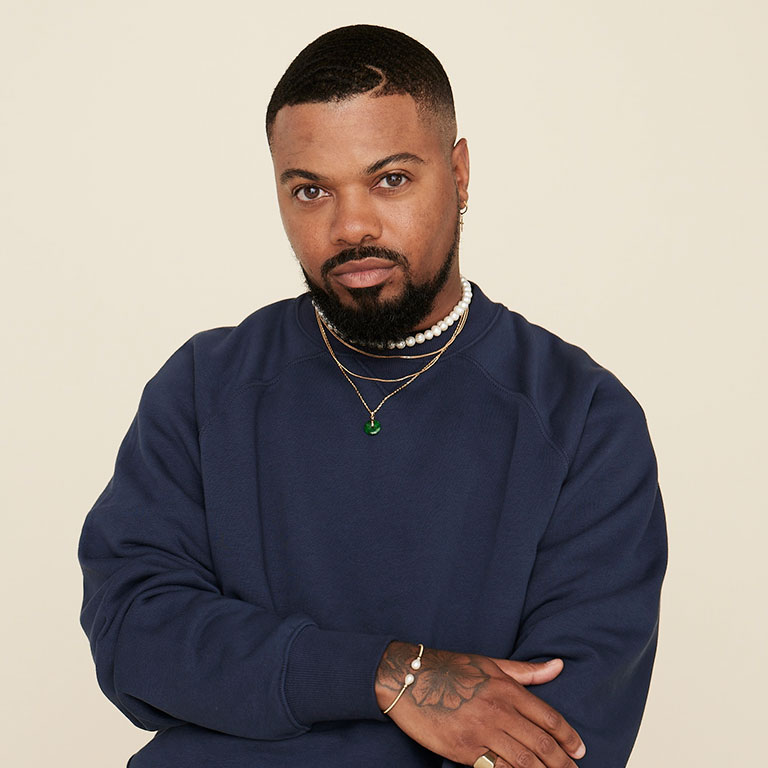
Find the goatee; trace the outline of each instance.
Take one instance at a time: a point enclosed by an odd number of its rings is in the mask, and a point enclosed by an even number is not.
[[[459,243],[458,220],[453,242],[436,274],[424,283],[417,284],[413,281],[409,262],[406,255],[397,251],[377,246],[359,246],[346,249],[324,263],[321,269],[323,287],[313,281],[302,267],[306,285],[315,304],[340,334],[348,340],[367,346],[375,346],[403,338],[416,330],[432,311],[437,297],[446,284],[457,256]],[[381,302],[378,297],[384,284],[361,288],[346,288],[354,301],[354,306],[347,306],[341,303],[331,286],[328,274],[335,267],[345,263],[371,257],[389,260],[400,266],[405,273],[405,284],[401,296]]]

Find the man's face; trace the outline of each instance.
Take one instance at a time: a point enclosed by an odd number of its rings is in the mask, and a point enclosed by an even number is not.
[[[314,297],[336,325],[372,336],[371,324],[383,327],[385,336],[401,335],[427,319],[428,325],[447,314],[461,294],[457,258],[453,258],[458,247],[457,217],[460,201],[467,200],[468,158],[464,139],[451,149],[435,119],[419,113],[412,97],[405,95],[374,97],[365,94],[341,102],[304,104],[280,109],[273,126],[271,146],[282,222]]]

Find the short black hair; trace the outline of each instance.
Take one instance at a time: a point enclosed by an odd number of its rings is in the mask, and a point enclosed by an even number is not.
[[[322,35],[302,50],[289,66],[275,88],[267,108],[266,119],[267,138],[271,144],[272,130],[277,113],[282,107],[308,103],[321,103],[344,100],[357,95],[375,91],[375,95],[408,94],[413,98],[420,110],[428,111],[439,119],[453,143],[456,135],[455,110],[451,86],[443,67],[432,52],[416,40],[394,29],[372,25],[351,25],[332,30]]]

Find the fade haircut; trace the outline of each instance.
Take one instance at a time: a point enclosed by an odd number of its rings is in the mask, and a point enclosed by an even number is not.
[[[452,91],[447,75],[435,55],[419,42],[397,30],[371,25],[350,25],[327,32],[303,49],[288,67],[273,92],[266,113],[267,142],[272,143],[272,131],[277,113],[283,106],[340,101],[365,93],[375,96],[406,94],[413,98],[420,113],[436,118],[438,127],[452,147],[456,137],[456,121]]]

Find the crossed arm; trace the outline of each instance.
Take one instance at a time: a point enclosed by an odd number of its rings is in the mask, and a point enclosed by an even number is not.
[[[620,768],[626,764],[637,734],[647,695],[657,643],[660,593],[667,562],[667,538],[663,503],[658,484],[655,458],[642,410],[615,379],[608,379],[596,392],[556,506],[540,544],[526,591],[524,612],[511,660],[489,658],[469,652],[462,654],[426,649],[422,671],[389,714],[399,727],[418,742],[449,759],[444,765],[471,764],[489,748],[500,756],[497,767],[567,768],[576,758],[582,768]],[[403,644],[389,645],[377,675],[377,696],[384,709],[400,689],[416,647]],[[536,662],[557,659],[550,668]],[[536,684],[535,694],[525,688]]]
[[[137,726],[153,730],[188,723],[250,739],[284,739],[300,735],[322,720],[385,719],[381,713],[399,691],[403,660],[412,658],[415,647],[391,642],[392,637],[325,631],[304,615],[283,616],[220,593],[208,545],[195,418],[189,407],[194,398],[176,396],[188,379],[183,348],[146,389],[136,417],[120,449],[115,475],[97,502],[84,527],[79,551],[86,584],[81,622],[90,639],[99,681],[105,693]],[[630,423],[615,423],[610,407],[597,407],[588,423],[548,529],[542,539],[526,593],[523,619],[510,661],[427,648],[420,680],[388,715],[407,735],[448,759],[470,764],[487,749],[493,749],[514,765],[562,767],[579,758],[582,768],[617,768],[626,762],[642,716],[656,642],[659,592],[667,558],[663,511],[647,431],[638,411],[630,413]],[[297,716],[286,699],[287,675],[299,649],[323,678],[314,682],[323,691],[340,691],[336,699],[323,696],[323,711],[310,718]],[[564,661],[562,672],[522,665],[555,657]],[[619,392],[609,390],[602,396],[608,406]],[[443,681],[443,688],[427,685],[430,679]],[[380,665],[375,687],[369,675]],[[581,761],[580,738],[588,752]],[[537,683],[535,695],[525,687]]]

